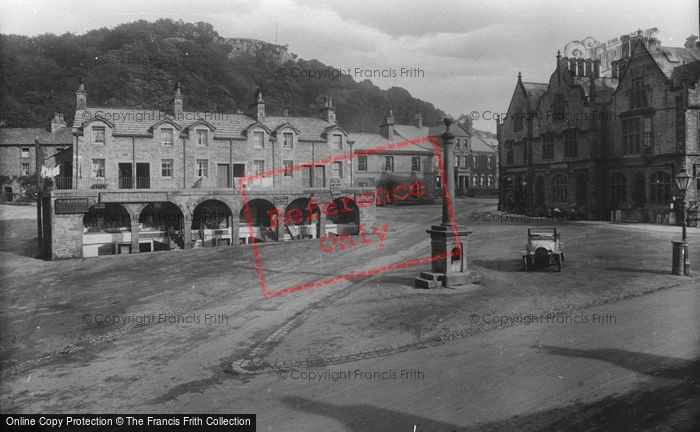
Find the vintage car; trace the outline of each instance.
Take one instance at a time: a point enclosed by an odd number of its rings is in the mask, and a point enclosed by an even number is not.
[[[532,269],[548,267],[555,265],[560,273],[563,267],[564,259],[563,245],[560,241],[560,235],[556,228],[528,228],[528,241],[525,250],[521,251],[524,272]]]

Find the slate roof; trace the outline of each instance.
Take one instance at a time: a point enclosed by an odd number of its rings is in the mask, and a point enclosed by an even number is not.
[[[115,129],[113,133],[119,135],[143,135],[150,136],[152,133],[150,129],[153,125],[167,118],[184,130],[200,120],[204,120],[214,127],[213,138],[232,139],[245,139],[245,132],[248,127],[258,122],[255,117],[245,114],[212,113],[187,111],[183,112],[181,116],[175,117],[167,112],[153,110],[88,107],[86,110],[76,110],[73,126],[76,132],[80,132],[92,120],[100,117],[111,122]],[[303,140],[325,141],[325,135],[332,124],[320,118],[308,117],[274,116],[266,116],[262,124],[271,131],[275,131],[281,125],[288,123],[301,132],[298,139]]]
[[[394,124],[394,133],[400,137],[405,140],[413,140],[429,136],[430,132],[429,128],[425,126],[419,128],[414,125],[410,125]]]
[[[57,145],[72,145],[73,141],[72,136],[72,130],[68,127],[64,127],[52,133],[42,128],[0,128],[0,145],[34,145],[37,136],[42,144]]]
[[[675,68],[687,64],[700,60],[700,49],[695,48],[673,47],[667,47],[663,46],[658,50],[649,53],[667,78],[671,78]]]
[[[527,82],[523,82],[523,85],[526,91],[528,98],[530,98],[533,105],[536,105],[539,100],[543,94],[547,91],[548,87],[548,83]]]
[[[471,146],[472,151],[477,152],[481,152],[496,153],[497,140],[494,138],[490,138],[483,136],[478,133],[472,135]]]
[[[373,149],[395,143],[399,143],[405,140],[401,137],[391,141],[379,133],[349,133],[348,141],[353,143],[353,150],[361,154],[363,150]],[[421,142],[423,143],[409,145],[399,148],[386,150],[381,153],[390,153],[395,154],[420,152],[430,156],[434,153],[430,142]]]

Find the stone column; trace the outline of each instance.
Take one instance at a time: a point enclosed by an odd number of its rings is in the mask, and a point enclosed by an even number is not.
[[[443,189],[442,221],[442,225],[451,225],[450,219],[449,206],[452,205],[454,211],[455,184],[454,183],[454,164],[453,160],[454,156],[454,136],[449,129],[453,121],[447,117],[444,121],[447,130],[442,134],[443,152],[443,166],[444,170]]]
[[[434,225],[427,231],[431,237],[431,272],[422,272],[414,282],[416,288],[436,288],[440,286],[449,287],[462,286],[480,282],[483,277],[475,272],[469,271],[466,258],[467,248],[467,239],[471,232],[464,227],[457,226],[450,216],[450,207],[454,215],[454,170],[452,161],[454,148],[454,136],[450,131],[451,119],[444,119],[446,130],[442,137],[444,177],[443,186],[442,224]]]
[[[139,214],[132,214],[131,223],[131,253],[139,253],[139,222],[138,220]]]

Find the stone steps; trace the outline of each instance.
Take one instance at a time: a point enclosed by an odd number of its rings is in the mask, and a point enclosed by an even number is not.
[[[473,271],[468,271],[464,273],[450,273],[446,275],[441,273],[429,272],[421,272],[419,277],[414,279],[414,285],[416,288],[427,289],[431,289],[454,286],[458,286],[472,284],[478,284],[483,280],[483,276]]]

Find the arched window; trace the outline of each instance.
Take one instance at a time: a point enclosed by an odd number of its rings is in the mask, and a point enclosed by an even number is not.
[[[653,174],[650,178],[650,202],[654,204],[667,204],[671,202],[672,186],[672,182],[670,173],[660,171]]]
[[[552,179],[552,194],[554,202],[566,202],[568,199],[568,181],[566,176],[562,174],[556,174]]]
[[[623,174],[619,173],[615,173],[611,178],[611,184],[610,182],[611,192],[611,204],[616,205],[624,203],[627,201],[627,179]]]

